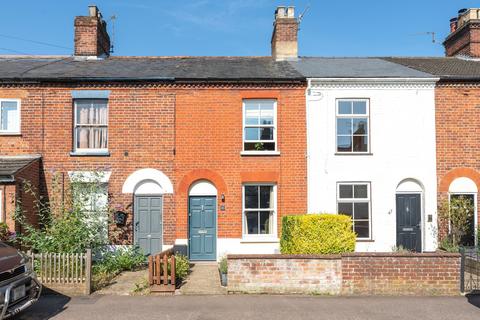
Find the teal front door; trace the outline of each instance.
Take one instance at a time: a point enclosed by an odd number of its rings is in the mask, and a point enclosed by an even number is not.
[[[216,240],[217,236],[216,227],[217,222],[216,211],[216,197],[212,196],[191,196],[189,199],[189,250],[190,260],[216,260]]]
[[[162,251],[162,196],[135,196],[134,207],[134,243],[141,248],[144,254],[149,255],[153,255]]]

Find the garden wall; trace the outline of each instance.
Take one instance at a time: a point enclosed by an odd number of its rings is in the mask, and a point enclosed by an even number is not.
[[[341,255],[319,256],[285,255],[228,255],[228,292],[257,293],[296,293],[341,295],[456,295],[460,293],[460,255],[449,253],[354,253]]]

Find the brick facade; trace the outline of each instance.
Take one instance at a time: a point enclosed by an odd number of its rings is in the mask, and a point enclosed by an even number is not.
[[[210,180],[216,187],[219,195],[225,194],[225,203],[218,201],[218,238],[238,238],[242,236],[242,182],[267,182],[276,183],[278,187],[278,226],[284,214],[306,213],[306,161],[304,152],[306,144],[304,84],[266,85],[165,85],[149,83],[136,84],[77,84],[14,86],[0,88],[0,98],[21,98],[21,135],[0,136],[1,155],[42,154],[42,165],[38,173],[39,187],[43,195],[51,197],[54,187],[54,177],[64,191],[68,186],[68,171],[111,171],[108,187],[111,210],[124,210],[127,214],[127,226],[119,228],[112,224],[110,231],[113,243],[131,244],[133,240],[133,195],[122,193],[122,186],[129,175],[140,169],[149,168],[160,170],[170,179],[174,187],[174,193],[163,195],[163,244],[173,245],[178,238],[184,239],[188,238],[188,214],[187,209],[188,191],[192,183],[200,179]],[[110,90],[108,105],[108,156],[77,156],[69,154],[73,151],[73,103],[71,90]],[[280,155],[274,156],[241,156],[242,145],[242,100],[248,98],[268,98],[277,100],[278,128],[277,137]],[[225,211],[220,211],[220,205],[225,205]],[[10,193],[8,185],[6,195]]]
[[[480,106],[480,86],[476,83],[471,84],[467,83],[442,81],[438,83],[436,90],[436,122],[437,156],[438,200],[439,205],[448,200],[448,193],[450,185],[456,178],[465,177],[470,179],[476,183],[478,189],[480,190],[480,159],[478,155],[480,152],[480,144],[478,140],[478,133],[480,129],[479,104]],[[446,233],[448,226],[444,225],[439,225],[441,237]],[[477,208],[480,208],[480,203],[477,196]],[[480,216],[477,209],[477,215],[480,222]]]
[[[272,293],[303,293],[345,295],[458,295],[460,291],[460,255],[447,253],[410,253],[406,254],[396,253],[354,253],[349,254],[326,256],[254,255],[228,255],[228,291],[233,292]]]

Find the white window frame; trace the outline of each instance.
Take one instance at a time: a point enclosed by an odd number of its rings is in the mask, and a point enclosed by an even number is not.
[[[242,186],[242,235],[244,240],[263,241],[277,241],[277,214],[278,216],[277,207],[277,185],[274,183],[258,183],[243,183]],[[269,186],[273,187],[274,198],[273,209],[245,209],[245,186]],[[273,211],[272,216],[272,232],[269,234],[248,234],[246,227],[246,217],[245,213],[248,211]]]
[[[345,154],[349,155],[354,154],[371,154],[371,132],[370,127],[371,129],[370,118],[370,98],[337,98],[335,104],[335,154]],[[350,119],[359,118],[364,118],[367,117],[367,151],[353,151],[353,140],[352,143],[352,151],[338,151],[338,133],[337,120],[340,118],[352,118]],[[352,102],[359,101],[366,102],[366,113],[361,115],[357,115],[353,114],[353,109],[351,114],[346,115],[339,113],[339,103],[344,101],[348,102]],[[352,136],[353,138],[353,131]]]
[[[1,102],[16,102],[17,104],[17,108],[18,120],[17,118],[18,124],[18,131],[14,131],[4,130],[0,129],[0,135],[17,135],[21,134],[21,100],[19,99],[0,99],[0,118],[1,116]]]
[[[339,213],[338,206],[339,203],[369,203],[368,210],[369,208],[368,217],[369,233],[368,237],[358,237],[357,235],[357,240],[372,240],[372,207],[371,186],[371,182],[365,181],[348,181],[343,182],[337,182],[337,188],[336,205],[337,213]],[[367,198],[340,198],[340,185],[367,185]],[[355,223],[354,214],[352,214],[352,227],[354,228]],[[365,219],[355,219],[361,221],[365,221]]]
[[[242,154],[278,154],[277,128],[277,99],[243,99],[242,104]],[[246,125],[246,102],[273,102],[273,110],[274,118],[273,125],[260,125],[262,124],[254,125]],[[273,128],[273,140],[246,140],[245,133],[245,128],[260,128],[265,127]],[[276,149],[272,150],[245,150],[245,143],[263,143],[274,143]]]
[[[108,153],[108,146],[110,141],[109,132],[109,99],[103,98],[86,98],[88,99],[81,98],[73,99],[74,110],[73,137],[74,137],[73,142],[73,147],[74,153],[87,154],[101,154]],[[77,101],[82,100],[101,100],[106,101],[107,109],[107,120],[105,125],[83,125],[90,127],[107,127],[107,148],[77,148],[77,127],[80,127],[77,123]]]

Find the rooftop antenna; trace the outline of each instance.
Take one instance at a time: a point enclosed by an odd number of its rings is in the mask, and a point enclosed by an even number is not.
[[[112,38],[111,42],[110,53],[112,53],[114,52],[114,48],[115,32],[115,25],[116,15],[112,15],[110,18],[110,19],[112,26]]]
[[[302,13],[298,16],[297,21],[299,25],[300,25],[303,19],[310,8],[310,4],[309,3]]]
[[[413,34],[414,35],[430,35],[432,40],[432,43],[436,43],[437,42],[436,39],[436,33],[432,31],[428,31],[430,32],[424,32]]]

